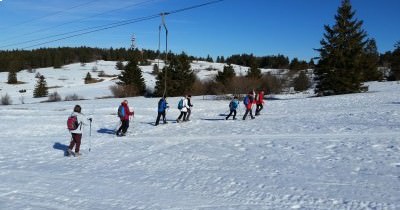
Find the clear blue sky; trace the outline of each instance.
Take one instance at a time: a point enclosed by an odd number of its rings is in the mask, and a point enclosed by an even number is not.
[[[225,0],[221,2],[203,7],[174,14],[166,17],[166,21],[169,32],[169,49],[177,53],[184,51],[192,55],[205,57],[209,54],[214,57],[222,55],[226,57],[234,54],[251,53],[258,56],[284,54],[291,59],[295,57],[306,60],[319,55],[312,49],[319,48],[324,31],[323,24],[333,25],[336,12],[342,0]],[[48,38],[47,37],[106,24],[110,24],[119,21],[144,17],[162,12],[180,9],[207,2],[207,0],[55,0],[1,0],[0,5],[0,50],[22,48],[64,37],[60,36]],[[132,24],[54,42],[34,47],[83,46],[110,48],[129,47],[131,35],[135,33],[137,46],[141,48],[158,50],[158,29],[161,19],[157,18]],[[371,38],[376,38],[379,52],[384,52],[394,50],[394,44],[400,40],[400,0],[351,0],[357,18],[364,21],[363,27]],[[36,39],[44,39],[32,42],[28,42]]]

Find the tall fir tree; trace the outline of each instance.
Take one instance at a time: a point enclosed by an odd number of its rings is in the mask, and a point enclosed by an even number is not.
[[[170,60],[169,64],[162,69],[157,76],[155,91],[155,95],[159,96],[163,96],[165,91],[165,96],[182,96],[190,91],[195,81],[195,75],[191,69],[189,57],[185,53],[181,53],[181,54],[177,56],[169,55]]]
[[[320,43],[322,47],[316,50],[320,52],[320,59],[315,69],[315,79],[317,83],[315,90],[316,94],[323,95],[338,94],[353,93],[362,91],[362,68],[360,64],[362,59],[363,51],[365,44],[366,33],[362,28],[363,22],[353,18],[355,13],[352,9],[350,0],[343,0],[341,6],[339,7],[335,16],[336,24],[332,27],[326,25],[324,26],[325,30],[324,37]]]
[[[139,67],[136,59],[132,58],[124,68],[124,69],[118,77],[119,81],[118,84],[123,86],[132,87],[137,90],[137,94],[142,95],[146,92],[146,88],[144,79],[142,75],[142,71]]]
[[[35,98],[42,97],[46,97],[48,94],[48,90],[47,83],[44,76],[42,75],[41,75],[38,80],[33,93],[33,97]]]

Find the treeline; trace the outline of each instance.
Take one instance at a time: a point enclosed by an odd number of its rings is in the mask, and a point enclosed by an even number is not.
[[[157,58],[158,54],[156,51],[148,50],[137,50],[139,49],[132,50],[123,48],[113,49],[114,48],[107,49],[84,47],[77,47],[73,48],[69,47],[61,47],[59,48],[43,48],[27,51],[29,50],[22,50],[0,51],[0,72],[8,72],[15,71],[17,72],[23,69],[31,69],[49,67],[60,68],[64,65],[80,62],[82,63],[91,62],[96,60],[117,61],[119,60],[124,61],[132,57],[137,57],[142,62],[147,61],[147,59],[153,59]]]

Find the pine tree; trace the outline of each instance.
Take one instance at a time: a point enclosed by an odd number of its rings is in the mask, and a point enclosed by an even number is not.
[[[235,72],[232,65],[225,65],[222,72],[219,71],[217,75],[216,76],[216,81],[221,83],[225,85],[227,85],[230,80],[235,77]]]
[[[17,73],[14,71],[10,71],[8,75],[8,82],[6,83],[11,84],[16,84],[18,83],[17,78]]]
[[[304,70],[299,73],[299,76],[295,78],[293,82],[294,90],[297,91],[302,91],[306,90],[310,87],[310,83],[308,78]]]
[[[84,79],[86,85],[87,84],[91,82],[92,81],[92,77],[89,71]]]
[[[316,50],[320,52],[320,59],[318,64],[315,69],[316,80],[317,84],[315,90],[319,95],[340,94],[359,92],[362,90],[362,71],[360,63],[364,47],[366,43],[365,38],[367,33],[361,28],[363,22],[356,19],[354,19],[355,12],[353,11],[349,0],[343,0],[335,16],[336,24],[332,27],[326,25],[324,26],[325,30],[324,37],[320,42],[322,46],[321,48]]]
[[[400,41],[398,41],[395,45],[395,49],[392,54],[391,67],[391,73],[390,77],[392,77],[392,80],[400,80]]]
[[[46,97],[48,94],[48,90],[47,83],[44,76],[40,76],[38,80],[33,93],[33,97],[35,98],[42,97]]]
[[[257,67],[256,63],[252,63],[249,69],[247,76],[248,78],[259,79],[262,77],[261,72],[261,70]]]
[[[383,74],[378,71],[379,55],[376,44],[376,41],[373,39],[369,39],[367,42],[366,46],[364,49],[360,65],[361,65],[361,69],[363,70],[363,81],[373,81],[382,80],[383,78]]]
[[[139,67],[136,59],[132,58],[124,68],[124,69],[121,73],[121,75],[117,78],[121,81],[117,83],[119,85],[127,87],[130,89],[134,88],[137,92],[138,93],[134,93],[128,94],[132,96],[133,96],[137,94],[142,95],[146,92],[146,88],[144,79],[142,75],[142,71]]]
[[[118,61],[116,64],[116,67],[114,67],[118,70],[123,70],[124,69],[124,65],[122,61]]]
[[[169,55],[170,59],[169,65],[164,67],[161,72],[157,75],[157,78],[155,90],[155,95],[160,96],[164,96],[164,89],[166,89],[165,94],[169,96],[181,96],[190,91],[195,81],[195,76],[191,68],[189,58],[185,53],[181,53],[180,55],[176,56]]]
[[[152,74],[157,75],[158,75],[159,71],[159,68],[157,64],[155,64],[154,63],[153,68]]]

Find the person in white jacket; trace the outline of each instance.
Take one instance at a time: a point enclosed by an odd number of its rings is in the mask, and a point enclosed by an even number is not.
[[[182,117],[183,117],[183,121],[186,121],[186,115],[188,111],[189,107],[187,99],[187,95],[186,95],[181,99],[182,101],[182,107],[180,108],[180,112],[181,112],[178,118],[177,119],[178,124],[180,122]],[[178,107],[179,109],[179,104]]]
[[[76,105],[71,115],[71,117],[75,116],[76,118],[76,120],[75,124],[77,125],[76,129],[72,130],[70,130],[70,132],[72,136],[70,144],[67,151],[68,152],[68,156],[72,155],[77,156],[81,155],[80,151],[80,147],[82,138],[83,129],[83,125],[87,125],[87,121],[92,122],[92,118],[86,118],[81,112],[81,107],[80,105]],[[72,152],[72,150],[75,146],[75,152]]]

